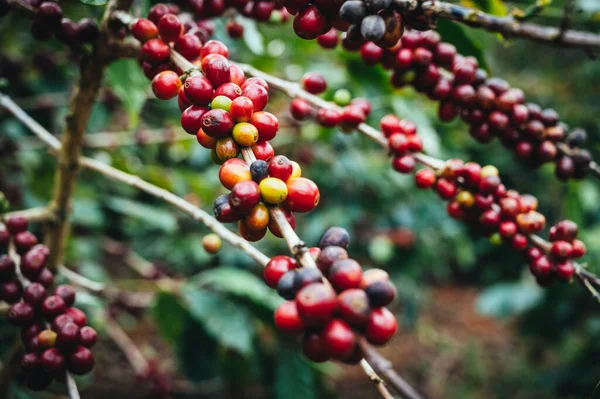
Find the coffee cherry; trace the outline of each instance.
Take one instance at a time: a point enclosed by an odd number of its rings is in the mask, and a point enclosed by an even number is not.
[[[216,253],[220,250],[222,243],[221,238],[217,235],[213,233],[209,234],[208,234],[202,238],[202,245],[205,251],[212,254]]]
[[[22,342],[25,344],[29,343],[32,339],[37,337],[40,332],[44,330],[44,326],[40,323],[35,323],[25,327],[21,328],[21,332],[20,333]]]
[[[251,148],[254,155],[258,160],[269,161],[274,155],[274,151],[272,147],[269,142],[265,141],[263,142],[259,142],[253,145]]]
[[[245,216],[245,222],[247,226],[251,229],[256,231],[260,231],[265,230],[268,226],[270,219],[270,214],[268,209],[265,204],[261,202],[254,206],[250,212]]]
[[[324,362],[330,359],[327,347],[323,341],[321,336],[318,332],[314,331],[307,331],[304,337],[302,346],[304,355],[311,361],[319,363]]]
[[[58,331],[66,324],[70,322],[74,322],[74,318],[69,315],[65,314],[58,315],[60,316],[55,317],[51,324],[52,330],[57,331]]]
[[[296,35],[305,40],[313,40],[331,29],[331,24],[325,16],[320,12],[318,8],[313,5],[310,5],[300,10],[293,20],[293,28]]]
[[[232,190],[229,198],[229,202],[236,211],[243,213],[247,213],[256,205],[260,202],[261,196],[261,191],[258,184],[251,180],[244,180],[235,185]]]
[[[250,121],[254,111],[254,105],[252,101],[247,97],[243,96],[239,96],[233,100],[230,106],[229,112],[230,112],[235,122],[246,122]]]
[[[217,95],[219,96],[214,97],[211,103],[211,108],[214,109],[220,109],[229,112],[232,101],[231,99],[227,97],[222,95]]]
[[[15,269],[16,271],[15,265],[12,259],[7,255],[3,255],[1,256],[0,257],[0,280],[5,281],[11,278],[15,275]]]
[[[545,222],[545,217],[541,214],[535,211],[531,211],[519,214],[516,219],[517,224],[519,228],[522,232],[526,234],[530,234],[535,233],[543,229]]]
[[[58,347],[62,349],[67,350],[76,346],[79,342],[79,327],[73,322],[67,322],[58,330],[57,335],[56,343]]]
[[[21,365],[24,369],[29,370],[35,370],[40,368],[41,366],[41,361],[39,356],[35,353],[26,353],[22,356],[21,361]]]
[[[60,350],[56,348],[48,348],[41,354],[40,359],[42,367],[46,372],[54,374],[62,371],[65,369],[66,361],[64,354]]]
[[[373,41],[378,41],[384,37],[386,28],[385,21],[382,16],[378,15],[367,15],[362,21],[360,25],[360,31],[362,35],[366,40]]]
[[[296,286],[296,270],[291,270],[284,273],[279,279],[277,286],[277,291],[280,296],[285,299],[290,300],[295,298],[297,294],[300,287]]]
[[[335,28],[331,28],[328,32],[324,34],[319,36],[317,39],[318,44],[323,48],[326,49],[333,49],[337,47],[338,41],[339,40],[338,36],[338,32]]]
[[[273,204],[278,204],[284,201],[288,196],[288,187],[285,182],[277,178],[269,177],[262,180],[259,186],[261,195],[263,200],[268,203]],[[290,209],[288,206],[288,209],[292,210],[294,209]]]
[[[556,224],[556,231],[555,238],[552,239],[552,241],[558,240],[573,241],[577,237],[578,231],[578,227],[576,223],[572,221],[568,220],[564,220]]]
[[[388,280],[382,280],[373,283],[367,286],[365,290],[369,300],[369,304],[372,308],[376,308],[385,306],[392,302],[396,295],[396,290],[393,284]]]
[[[269,287],[273,288],[277,288],[278,280],[287,272],[296,269],[298,265],[296,260],[290,257],[284,256],[275,256],[269,261],[265,267],[263,276],[266,283]]]
[[[350,327],[343,321],[338,319],[333,319],[324,328],[321,334],[321,340],[327,348],[330,355],[337,359],[344,359],[348,357],[353,353],[356,342],[356,338],[354,333]]]
[[[36,307],[41,304],[46,297],[46,290],[42,284],[36,282],[31,284],[24,290],[23,297],[24,301],[29,304]]]
[[[385,271],[381,269],[370,269],[363,272],[360,286],[364,291],[369,286],[377,282],[384,281],[389,281],[389,274]]]
[[[197,75],[187,78],[183,86],[185,95],[193,104],[200,105],[208,105],[212,101],[213,95],[214,90],[212,85],[206,77]]]
[[[79,331],[79,340],[80,344],[88,348],[90,348],[95,345],[95,344],[97,340],[97,333],[92,327],[86,326],[82,327]]]
[[[69,355],[67,365],[70,372],[77,375],[81,375],[89,373],[93,368],[95,363],[94,358],[90,350],[83,346],[77,346],[71,354]]]
[[[257,128],[259,135],[259,141],[267,141],[271,140],[275,137],[277,133],[279,128],[279,124],[277,118],[272,114],[268,112],[256,112],[251,116],[250,123]]]
[[[251,180],[252,176],[251,172],[247,164],[242,160],[238,158],[231,158],[223,163],[219,171],[219,179],[222,185],[227,189],[232,190],[235,185],[240,182],[243,181]]]
[[[173,42],[179,38],[183,33],[183,26],[177,16],[169,13],[161,17],[157,25],[159,33],[162,39],[166,42]]]
[[[342,122],[342,116],[341,112],[335,109],[324,108],[320,108],[317,112],[316,119],[319,124],[324,127],[334,127]]]
[[[243,88],[242,95],[248,98],[252,101],[253,105],[254,112],[262,111],[265,107],[268,101],[268,91],[263,87],[257,84],[252,84]]]
[[[208,40],[204,45],[201,53],[199,57],[204,58],[210,54],[218,54],[226,58],[229,56],[229,52],[227,46],[223,43],[219,41],[215,40]]]
[[[41,306],[41,310],[44,315],[48,317],[53,317],[63,313],[68,309],[64,301],[61,297],[56,295],[53,295],[48,297],[43,301]]]
[[[269,175],[268,167],[268,163],[262,160],[256,160],[250,165],[249,169],[252,180],[258,183],[264,179]]]
[[[306,328],[305,324],[298,314],[296,303],[295,301],[286,301],[277,308],[274,314],[274,321],[277,328],[284,333],[295,334],[302,332]]]
[[[317,258],[316,263],[320,270],[327,273],[331,267],[336,261],[345,259],[349,258],[347,252],[344,248],[336,246],[329,246],[322,249],[318,257]]]
[[[348,231],[341,227],[330,227],[324,232],[319,241],[319,246],[322,250],[326,247],[333,246],[341,247],[347,249],[349,245],[350,237]]]
[[[302,319],[310,323],[324,324],[331,319],[337,307],[337,299],[333,290],[329,287],[321,283],[313,283],[301,289],[296,296],[297,308]]]
[[[240,146],[247,147],[251,146],[257,142],[259,138],[259,134],[257,129],[251,124],[246,122],[242,122],[236,124],[233,129],[232,135],[234,139]]]
[[[301,82],[304,89],[312,94],[319,94],[324,92],[327,88],[327,83],[323,75],[319,73],[315,72],[309,72],[311,73],[306,73],[303,77]]]
[[[342,259],[333,263],[328,274],[328,278],[335,289],[339,292],[352,288],[356,288],[360,285],[362,277],[362,268],[354,259]]]
[[[36,279],[37,282],[41,283],[44,287],[48,289],[50,287],[54,284],[54,276],[52,272],[48,269],[44,268]]]
[[[21,298],[22,292],[22,288],[21,284],[17,281],[9,281],[0,285],[0,298],[6,302],[12,304],[18,302]]]
[[[64,313],[72,318],[74,323],[78,325],[80,327],[84,327],[87,323],[87,317],[84,312],[77,308],[73,307],[68,307],[64,312]]]
[[[229,195],[222,195],[216,199],[213,206],[213,212],[217,220],[223,223],[229,223],[233,222],[238,221],[241,217],[232,207],[229,202]]]
[[[82,18],[77,24],[77,38],[80,42],[93,44],[96,42],[99,35],[99,28],[97,23],[94,19],[90,18]]]
[[[291,176],[293,171],[293,167],[291,161],[286,157],[282,155],[278,155],[271,160],[268,165],[268,174],[272,177],[278,178],[283,181],[287,181]]]
[[[353,325],[360,326],[367,324],[371,310],[367,295],[363,289],[349,289],[342,292],[338,297],[338,311],[341,317],[347,322]]]
[[[393,169],[400,173],[410,173],[414,170],[416,166],[416,162],[413,156],[409,155],[405,155],[401,156],[392,158],[392,165]]]
[[[299,98],[295,98],[290,104],[290,112],[293,118],[299,121],[307,120],[312,114],[312,109],[309,103],[305,100]]]
[[[570,281],[572,277],[573,277],[575,273],[575,269],[573,265],[568,261],[561,261],[560,263],[556,264],[556,275],[561,279],[565,281]]]
[[[201,40],[197,36],[190,34],[186,34],[181,36],[176,40],[174,48],[178,52],[184,57],[190,61],[195,59],[199,56],[202,45]]]
[[[435,172],[429,169],[423,169],[416,172],[415,177],[415,182],[417,186],[422,189],[427,189],[433,187],[436,181],[436,176]]]
[[[289,210],[296,212],[308,212],[315,208],[318,204],[320,199],[320,193],[316,184],[311,180],[301,177],[297,178],[292,178],[287,181],[287,189],[288,193],[285,205]]]
[[[142,47],[141,54],[142,59],[147,62],[154,65],[159,64],[165,62],[168,58],[170,53],[170,49],[167,43],[157,38],[153,38],[145,42]]]
[[[380,308],[372,311],[365,331],[365,337],[372,345],[382,345],[388,342],[393,337],[397,330],[397,323],[393,314],[385,308]]]
[[[302,288],[310,284],[322,282],[322,277],[321,273],[318,269],[314,268],[301,268],[294,274],[294,286],[298,289]]]
[[[558,259],[562,259],[563,260],[568,258],[572,256],[573,246],[569,242],[560,240],[561,241],[556,241],[552,243],[551,252],[554,257]]]
[[[238,230],[241,236],[246,240],[251,242],[255,242],[260,240],[266,235],[267,229],[260,230],[256,230],[249,227],[246,222],[244,218],[238,221]]]
[[[547,256],[543,255],[534,260],[531,265],[530,270],[535,276],[544,276],[550,274],[552,270],[552,264]]]
[[[35,17],[35,20],[38,21],[49,28],[55,29],[59,26],[63,15],[63,11],[58,4],[52,2],[46,1],[41,4],[37,10]]]
[[[137,39],[142,42],[145,42],[149,40],[158,36],[158,28],[153,22],[148,19],[142,18],[138,18],[131,27],[131,34]]]
[[[179,77],[174,71],[166,70],[156,75],[152,81],[152,90],[156,97],[163,100],[167,100],[173,98],[177,96],[182,85],[181,81]]]
[[[29,304],[24,302],[20,302],[11,306],[7,314],[7,318],[9,322],[15,325],[20,326],[26,326],[33,323],[35,319],[35,309]]]
[[[235,125],[233,119],[229,113],[221,109],[212,109],[204,114],[202,118],[202,128],[207,135],[216,138],[228,138],[227,136],[231,133]],[[229,158],[224,159],[220,157],[223,161]]]
[[[208,111],[209,113],[209,108],[205,106],[192,105],[184,110],[181,116],[180,122],[183,129],[189,134],[198,136],[198,131],[203,128],[203,117]],[[204,131],[203,129],[203,134],[207,134]]]
[[[27,231],[22,232],[18,233],[14,236],[14,243],[19,253],[22,254],[26,252],[38,243],[37,238],[31,232]]]
[[[218,87],[213,94],[213,99],[219,96],[224,96],[232,101],[241,96],[242,94],[242,90],[239,85],[232,82],[227,83],[223,84]]]

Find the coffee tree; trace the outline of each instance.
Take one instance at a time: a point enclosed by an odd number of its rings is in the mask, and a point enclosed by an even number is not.
[[[281,357],[278,396],[314,397],[314,393],[294,391],[302,367],[314,379],[316,364],[330,360],[359,366],[382,397],[422,398],[374,347],[388,344],[400,327],[391,306],[397,296],[406,297],[384,268],[362,268],[366,260],[349,232],[324,213],[309,217],[329,205],[328,194],[338,189],[335,160],[325,151],[295,151],[296,158],[278,153],[281,142],[302,146],[304,125],[313,130],[313,138],[341,130],[338,140],[356,151],[373,150],[377,161],[363,160],[395,171],[378,176],[379,190],[388,191],[390,203],[396,200],[390,188],[406,174],[417,189],[434,191],[450,218],[458,220],[476,241],[482,238],[516,253],[542,288],[572,283],[600,302],[600,280],[579,261],[588,251],[576,222],[543,215],[543,200],[525,192],[531,187],[515,179],[503,179],[505,172],[487,161],[433,156],[430,125],[411,121],[411,113],[385,113],[368,96],[355,98],[347,88],[331,89],[326,74],[310,71],[301,76],[280,62],[274,75],[256,68],[257,55],[265,54],[257,24],[275,32],[292,32],[302,40],[297,48],[360,54],[352,65],[377,81],[386,78],[388,87],[423,95],[436,105],[439,125],[461,119],[458,129],[485,145],[496,139],[519,160],[520,175],[535,176],[535,169],[551,163],[556,185],[600,176],[600,169],[586,145],[586,130],[569,126],[557,111],[527,100],[525,91],[490,73],[483,54],[464,32],[463,25],[500,34],[507,40],[531,40],[550,53],[555,45],[593,54],[600,49],[600,35],[571,28],[573,5],[568,1],[557,27],[527,22],[544,11],[545,2],[507,15],[501,1],[488,2],[486,12],[444,2],[411,0],[278,0],[197,0],[139,5],[127,0],[85,1],[78,5],[32,0],[0,0],[0,14],[8,26],[28,26],[26,34],[46,46],[68,48],[69,61],[79,69],[60,137],[56,137],[7,94],[0,94],[2,108],[39,139],[57,161],[54,174],[40,190],[52,199],[49,204],[4,213],[0,231],[0,297],[6,305],[6,320],[21,329],[0,375],[2,395],[7,396],[13,379],[33,391],[60,391],[62,382],[72,399],[80,396],[74,375],[88,374],[94,367],[95,325],[124,352],[136,376],[149,384],[158,397],[174,394],[175,386],[157,360],[149,360],[117,321],[122,313],[139,318],[150,307],[161,334],[177,346],[183,372],[192,380],[215,375],[201,366],[217,364],[214,341],[222,348],[221,365],[231,368],[250,363],[250,353],[274,353],[262,339],[275,336]],[[108,151],[121,145],[183,142],[179,154],[161,150],[140,156],[149,164],[165,160],[174,164],[191,152],[201,159],[197,175],[178,188],[157,168],[151,177],[147,167],[129,164],[127,156],[107,162]],[[100,205],[78,202],[79,169],[92,171],[124,186],[122,193],[136,196],[136,202],[116,195]],[[114,104],[121,101],[129,127],[140,124],[141,116],[153,121],[175,118],[178,128],[161,126],[153,132],[84,135],[91,126],[122,111]],[[83,259],[95,258],[99,247],[142,276],[133,283],[125,278],[107,282],[104,267],[85,267]],[[212,266],[207,270],[175,270],[149,262],[114,238],[135,241],[148,252],[168,252],[167,263],[199,262]],[[213,232],[181,244],[178,232],[198,230],[198,225],[180,223],[151,204],[164,201]],[[20,67],[5,59],[5,92],[18,91]],[[178,196],[174,192],[199,190],[206,181],[220,182],[222,195]],[[223,266],[232,259],[227,244],[247,255],[242,269]],[[321,177],[308,168],[322,155],[330,162]],[[92,5],[101,6],[102,15],[74,20]],[[389,240],[379,240],[384,249],[370,251],[386,264]],[[8,189],[2,207],[24,202]],[[285,42],[279,38],[269,44],[271,54],[281,54]],[[310,219],[309,238],[302,239],[295,228]],[[264,283],[248,270],[249,259],[259,266]],[[189,258],[190,247],[203,248],[201,259]],[[52,60],[40,53],[37,62],[51,70]],[[142,112],[149,96],[165,103],[151,101],[155,108]],[[82,155],[86,148],[103,149],[93,157]],[[99,196],[113,189],[106,185],[92,189]],[[99,227],[113,238],[88,234]],[[122,222],[122,213],[146,222]],[[359,243],[370,233],[354,229]],[[243,38],[253,55],[234,42]],[[352,85],[365,88],[375,82],[359,81]],[[95,106],[102,91],[102,112]],[[107,80],[115,92],[103,91]],[[296,82],[280,78],[295,74]],[[45,245],[37,242],[43,229]],[[205,340],[211,348],[198,350]],[[311,363],[297,357],[299,350]],[[240,375],[229,369],[230,379]]]

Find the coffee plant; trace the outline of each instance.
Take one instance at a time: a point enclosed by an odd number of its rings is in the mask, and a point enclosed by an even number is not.
[[[482,11],[436,0],[182,0],[172,3],[124,0],[82,0],[81,5],[39,0],[0,0],[1,32],[16,31],[26,45],[15,39],[22,61],[0,52],[2,126],[0,188],[0,295],[9,325],[0,334],[7,348],[0,375],[0,397],[28,397],[31,391],[66,392],[70,398],[86,397],[88,378],[73,377],[104,372],[107,343],[119,348],[147,397],[174,397],[214,380],[234,386],[252,377],[273,386],[274,397],[330,397],[325,381],[330,361],[357,366],[372,386],[370,396],[416,398],[443,396],[410,376],[405,380],[378,350],[400,333],[405,340],[411,323],[397,305],[415,306],[416,293],[404,279],[435,279],[452,274],[413,266],[408,256],[395,257],[393,247],[412,249],[415,233],[399,226],[429,225],[418,232],[430,241],[417,263],[452,263],[475,264],[476,255],[490,259],[484,270],[455,271],[456,275],[487,282],[518,276],[524,263],[533,277],[523,277],[503,301],[513,313],[530,312],[532,323],[549,324],[590,315],[600,300],[600,279],[591,271],[597,258],[597,229],[579,210],[570,220],[562,217],[556,194],[568,186],[570,207],[578,194],[585,203],[597,203],[600,168],[594,160],[594,131],[568,125],[577,118],[525,99],[534,84],[523,78],[519,88],[492,74],[480,42],[473,37],[486,30],[505,41],[532,42],[544,55],[565,51],[592,58],[600,51],[600,35],[571,27],[575,24],[598,30],[573,12],[585,7],[571,0],[557,9],[560,21],[541,25],[528,22],[552,8],[546,1],[508,13],[502,0],[476,1]],[[76,65],[78,76],[67,98],[16,98],[23,93],[43,95],[48,77],[67,85]],[[166,367],[153,337],[142,347],[137,338],[156,331],[175,348],[179,368]],[[593,395],[589,377],[576,382],[575,371],[554,393]],[[433,126],[452,134],[450,157],[442,154]],[[547,319],[536,314],[536,307],[554,307],[562,296],[564,309]],[[179,220],[158,203],[165,202],[202,226]],[[305,73],[284,57],[287,41],[298,63],[311,65]],[[57,159],[37,160],[24,154],[42,147]],[[85,134],[87,130],[126,125],[126,132]],[[36,85],[28,85],[26,62],[37,68]],[[88,170],[122,185],[97,183]],[[136,323],[145,331],[130,335],[124,325]],[[501,396],[520,396],[499,382]],[[507,161],[499,147],[507,148],[519,162]],[[223,396],[225,389],[208,387],[208,396]],[[34,142],[18,132],[23,126],[37,137]],[[491,244],[476,254],[471,241]],[[482,145],[472,151],[465,132]],[[50,131],[57,122],[63,131],[58,137]],[[274,38],[265,48],[262,31]],[[58,118],[43,109],[63,109]],[[540,336],[559,334],[546,326]],[[37,181],[32,190],[23,175]],[[147,326],[146,314],[153,315],[152,327]],[[183,389],[175,374],[185,375]],[[230,247],[245,255],[238,260]],[[359,202],[352,210],[343,203]],[[229,396],[246,396],[234,389]]]

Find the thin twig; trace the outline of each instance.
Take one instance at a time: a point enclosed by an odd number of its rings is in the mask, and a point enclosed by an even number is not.
[[[9,212],[0,215],[0,220],[6,220],[12,217],[18,216],[25,217],[28,221],[33,223],[38,222],[51,222],[55,220],[55,216],[52,212],[48,207],[39,207],[33,208]]]
[[[129,336],[123,329],[110,315],[106,314],[104,327],[106,332],[117,345],[125,355],[128,361],[132,367],[136,375],[140,377],[145,377],[149,374],[150,368],[149,364],[137,346]]]

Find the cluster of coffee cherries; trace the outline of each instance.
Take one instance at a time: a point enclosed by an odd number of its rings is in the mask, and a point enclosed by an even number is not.
[[[545,254],[540,248],[534,247],[529,248],[525,254],[526,260],[530,266],[530,270],[536,277],[541,284],[547,284],[551,283],[554,276],[564,280],[570,280],[576,271],[572,261],[581,257],[586,254],[586,247],[584,243],[577,239],[578,231],[578,227],[575,222],[568,220],[563,220],[551,227],[549,231],[549,238],[551,245],[549,253]]]
[[[507,82],[498,78],[488,78],[486,72],[478,66],[478,61],[473,57],[462,57],[452,44],[442,42],[439,34],[434,31],[421,32],[407,31],[395,47],[385,49],[371,41],[362,44],[360,51],[363,61],[369,65],[381,64],[384,68],[393,70],[392,83],[395,87],[411,86],[439,103],[438,115],[441,121],[448,122],[458,117],[470,125],[470,134],[480,142],[487,143],[497,136],[505,147],[512,149],[518,157],[534,167],[547,162],[555,162],[557,178],[563,179],[583,177],[589,169],[591,158],[590,152],[576,148],[585,142],[585,132],[576,128],[569,135],[568,128],[553,109],[543,109],[535,103],[526,103],[523,91],[517,88],[511,88]],[[558,147],[562,144],[572,147],[570,156],[563,154]]]
[[[7,314],[8,321],[21,328],[21,337],[26,352],[21,359],[24,383],[32,390],[44,390],[54,379],[64,382],[66,370],[79,376],[91,372],[95,362],[90,349],[95,343],[97,338],[97,332],[87,325],[87,317],[81,310],[73,306],[77,294],[70,285],[60,285],[51,292],[54,276],[45,266],[49,252],[48,247],[37,243],[37,239],[28,229],[27,219],[20,217],[12,217],[4,224],[0,224],[0,247],[6,247],[12,242],[17,251],[16,260],[8,255],[0,255],[0,298],[11,305]]]
[[[340,9],[340,17],[346,22],[351,24],[347,31],[346,38],[349,42],[359,43],[366,40],[376,43],[380,47],[387,48],[395,46],[404,33],[404,26],[402,18],[400,14],[390,9],[393,0],[351,0],[345,2]]]
[[[137,19],[131,26],[132,35],[144,42],[142,50],[143,67],[147,70],[158,67],[165,68],[152,78],[152,88],[158,98],[167,100],[176,97],[181,111],[181,125],[186,132],[195,136],[200,145],[211,150],[211,159],[222,166],[219,173],[221,184],[232,192],[216,199],[213,209],[217,219],[222,222],[238,222],[240,234],[247,240],[256,241],[265,236],[267,229],[280,238],[281,234],[269,212],[268,205],[280,205],[291,225],[295,226],[294,212],[309,212],[318,204],[320,197],[318,188],[314,182],[301,176],[300,165],[283,156],[274,156],[274,151],[269,141],[275,137],[279,128],[278,120],[273,114],[263,111],[268,101],[268,84],[262,79],[253,77],[246,79],[243,70],[228,61],[229,50],[222,42],[211,40],[202,45],[197,37],[185,33],[178,17],[168,12],[160,16],[155,5],[150,11],[149,19]],[[168,43],[173,43],[174,49],[201,69],[190,73],[183,84],[178,73],[168,63],[171,47]],[[245,148],[257,159],[250,164],[238,157]],[[192,52],[189,43],[195,43]]]
[[[301,98],[295,98],[290,104],[290,113],[293,118],[298,121],[303,121],[313,117],[321,126],[330,128],[338,126],[342,132],[353,132],[359,124],[365,122],[371,111],[371,105],[367,100],[360,98],[352,99],[349,93],[338,96],[338,93],[342,94],[342,91],[337,91],[331,107],[323,107],[315,110],[309,102]],[[304,75],[301,82],[303,89],[312,94],[322,94],[327,88],[327,84],[323,75],[315,72],[311,72]],[[337,97],[348,97],[343,99],[335,98]]]
[[[63,12],[61,8],[57,3],[49,1],[27,1],[29,6],[36,8],[35,15],[31,27],[32,35],[36,40],[45,41],[50,39],[53,34],[56,38],[69,46],[74,47],[84,44],[94,44],[99,36],[99,28],[97,22],[91,18],[84,18],[77,22],[67,18],[63,18]],[[0,0],[0,17],[6,15],[10,10],[10,5],[8,1],[4,0]]]
[[[318,268],[299,268],[296,260],[286,256],[277,256],[272,258],[264,270],[264,279],[269,286],[277,289],[278,293],[287,301],[280,305],[274,315],[275,326],[281,331],[290,334],[302,334],[303,351],[306,357],[315,362],[322,362],[332,359],[356,364],[363,357],[358,342],[361,336],[374,345],[384,345],[393,337],[397,329],[397,322],[393,314],[385,307],[396,297],[396,291],[386,271],[379,269],[371,269],[363,272],[359,263],[348,256],[349,235],[342,227],[332,227],[323,234],[317,247],[308,249]]]

